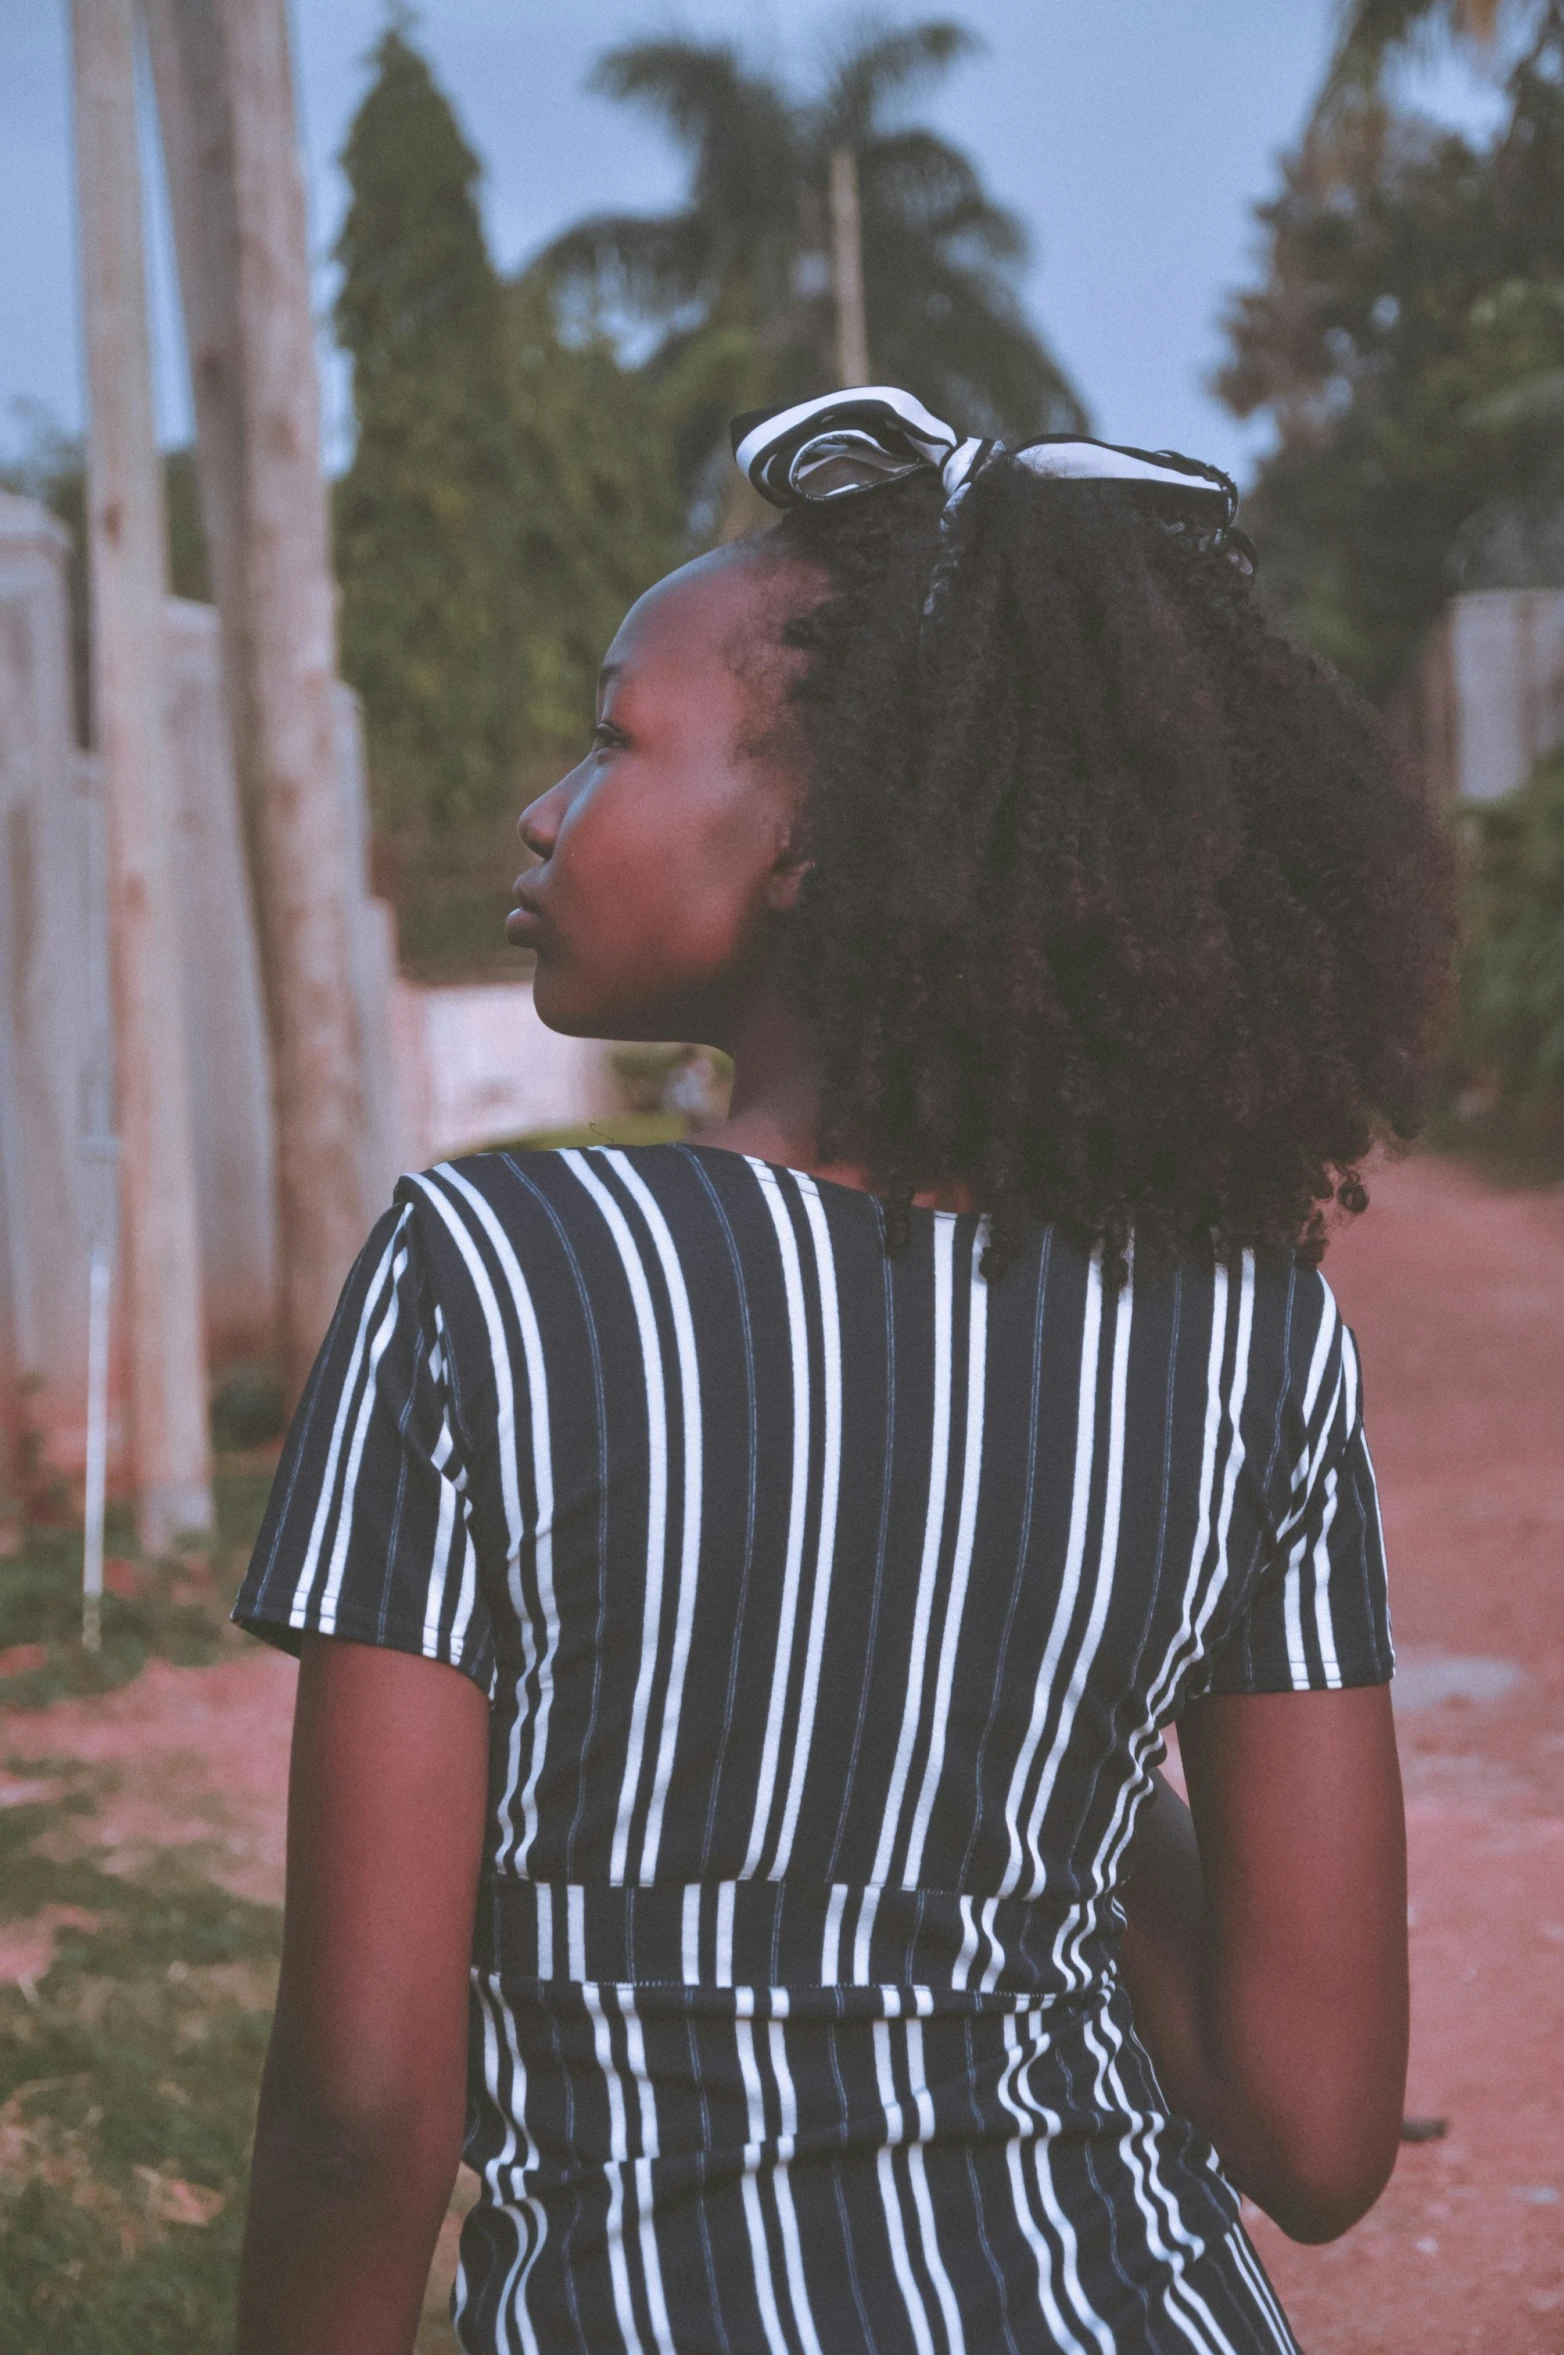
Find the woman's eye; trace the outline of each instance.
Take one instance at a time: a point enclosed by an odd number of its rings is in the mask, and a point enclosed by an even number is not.
[[[593,729],[592,742],[594,749],[616,749],[624,743],[623,734],[609,723],[601,722]]]

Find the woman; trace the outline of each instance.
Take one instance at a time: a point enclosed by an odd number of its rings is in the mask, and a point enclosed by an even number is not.
[[[1362,1207],[1357,1165],[1380,1133],[1411,1129],[1446,950],[1443,868],[1431,825],[1345,689],[1266,621],[1225,477],[1185,460],[1055,440],[1013,452],[959,439],[906,395],[883,390],[739,422],[739,461],[784,514],[778,528],[688,566],[639,601],[611,647],[589,755],[526,812],[513,938],[535,951],[538,1011],[566,1033],[711,1042],[734,1058],[732,1114],[687,1146],[480,1156],[404,1182],[355,1270],[293,1430],[237,1617],[300,1652],[284,1963],[257,2138],[241,2302],[243,2355],[385,2355],[408,2348],[461,2148],[479,2176],[454,2303],[462,2347],[558,2355],[1035,2355],[1041,2350],[1272,2355],[1295,2344],[1238,2219],[1242,2191],[1300,2240],[1338,2235],[1378,2196],[1395,2156],[1407,2042],[1404,1866],[1383,1564],[1354,1347],[1317,1269],[1328,1206]],[[1154,1770],[1177,1719],[1194,1823]]]

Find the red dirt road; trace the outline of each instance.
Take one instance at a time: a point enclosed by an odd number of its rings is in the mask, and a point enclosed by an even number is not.
[[[1261,2218],[1250,2226],[1309,2355],[1564,2355],[1564,1195],[1498,1194],[1451,1164],[1419,1159],[1380,1172],[1369,1212],[1334,1242],[1326,1269],[1362,1349],[1368,1426],[1382,1492],[1397,1641],[1409,1697],[1451,1678],[1450,1661],[1508,1661],[1521,1677],[1503,1698],[1438,1703],[1399,1713],[1409,1823],[1414,2011],[1409,2112],[1449,2119],[1447,2140],[1403,2148],[1393,2183],[1369,2219],[1327,2250],[1295,2249]]]
[[[1400,1716],[1411,1842],[1414,2027],[1409,2110],[1449,2120],[1447,2139],[1404,2149],[1392,2186],[1366,2223],[1328,2250],[1294,2249],[1262,2218],[1249,2221],[1308,2355],[1564,2355],[1564,1195],[1499,1194],[1450,1164],[1418,1160],[1379,1173],[1370,1212],[1335,1242],[1326,1268],[1362,1345],[1370,1433],[1382,1486],[1404,1695],[1427,1703]],[[120,1788],[102,1802],[98,1830],[130,1860],[148,1844],[201,1842],[207,1870],[250,1895],[280,1895],[284,1790],[293,1666],[257,1648],[253,1656],[187,1672],[158,1664],[110,1699],[0,1716],[0,1758],[83,1758],[122,1769]],[[0,1972],[38,1974],[50,1939],[43,1923],[0,1955]],[[1437,1700],[1441,1682],[1499,1697]],[[26,1786],[0,1773],[0,1805]]]

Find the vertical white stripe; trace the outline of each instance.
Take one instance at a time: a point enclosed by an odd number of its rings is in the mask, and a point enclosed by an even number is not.
[[[652,2162],[660,2153],[654,2091],[647,2064],[643,2031],[630,1988],[618,1989],[617,1998],[625,2025],[627,2062],[637,2095],[641,2151],[634,2168],[642,2276],[659,2355],[675,2355],[656,2238]]]
[[[573,1982],[585,1983],[587,1979],[585,1952],[584,1886],[573,1883],[566,1888],[567,1952],[569,1977]]]
[[[543,1622],[543,1641],[540,1654],[526,1665],[537,1677],[538,1701],[529,1732],[530,1760],[528,1775],[520,1800],[521,1838],[515,1855],[521,1868],[529,1861],[537,1829],[537,1791],[545,1759],[552,1704],[552,1673],[559,1642],[559,1621],[553,1578],[554,1491],[546,1361],[536,1309],[511,1242],[487,1200],[453,1165],[444,1164],[440,1173],[468,1204],[491,1245],[509,1287],[525,1359],[530,1415],[530,1437],[536,1517],[533,1533],[533,1564]],[[530,1632],[530,1616],[523,1626]]]
[[[800,1263],[789,1216],[774,1174],[762,1163],[750,1161],[777,1237],[788,1317],[792,1381],[792,1474],[782,1596],[750,1837],[740,1876],[746,1880],[757,1876],[766,1839],[780,1763],[784,1708],[794,1648],[808,1492],[810,1425],[807,1330]]]
[[[765,2162],[765,2130],[764,2105],[756,2057],[754,2028],[747,2018],[739,2016],[735,2023],[737,2056],[746,2097],[748,2139],[744,2154],[742,2193],[757,2298],[769,2355],[792,2355],[777,2307],[775,2285],[756,2175]]]
[[[1241,2225],[1235,2225],[1226,2242],[1238,2267],[1248,2281],[1271,2329],[1277,2355],[1299,2355],[1298,2348],[1269,2284],[1250,2247]]]
[[[955,1219],[936,1217],[933,1232],[934,1313],[930,1485],[906,1679],[906,1697],[871,1879],[882,1884],[889,1876],[921,1713],[926,1662],[943,1527],[949,1467],[951,1404],[951,1340]]]
[[[881,1893],[878,1884],[869,1884],[862,1893],[854,1938],[852,1978],[851,1985],[864,1986],[872,1983],[870,1975],[872,1933]]]
[[[665,1692],[653,1783],[642,1850],[640,1878],[644,1885],[654,1880],[681,1715],[695,1609],[700,1553],[703,1468],[703,1434],[698,1359],[688,1294],[674,1241],[658,1204],[622,1151],[604,1154],[642,1210],[662,1269],[672,1314],[679,1367],[683,1450],[682,1525],[673,1650]]]
[[[1308,1499],[1329,1446],[1341,1397],[1347,1354],[1347,1335],[1333,1294],[1323,1276],[1315,1276],[1321,1298],[1321,1316],[1299,1413],[1304,1429],[1302,1449],[1293,1469],[1291,1504],[1278,1526],[1278,1542],[1287,1536],[1306,1510]],[[1342,1345],[1335,1397],[1311,1446],[1307,1428],[1313,1417],[1325,1370],[1339,1334]]]
[[[538,1975],[541,1980],[553,1979],[554,1970],[553,1891],[547,1883],[536,1885],[537,1940],[538,1944]]]
[[[610,2154],[603,2171],[607,2179],[608,2205],[605,2234],[616,2316],[629,2355],[645,2355],[634,2312],[624,2232],[624,2188],[628,2157],[627,2119],[622,2082],[612,2053],[611,2034],[597,1984],[585,1981],[582,1990],[585,2007],[593,2026],[595,2056],[604,2080],[609,2106]]]
[[[971,1569],[981,1474],[985,1410],[988,1289],[979,1268],[987,1242],[987,1223],[981,1221],[974,1239],[970,1273],[965,1439],[957,1534],[935,1680],[928,1753],[908,1840],[902,1876],[903,1887],[917,1886],[947,1744],[956,1659]]]
[[[1160,2174],[1159,2145],[1164,2120],[1156,2114],[1135,2110],[1117,2064],[1123,2041],[1104,2000],[1096,2020],[1083,2023],[1086,2040],[1096,2062],[1098,2099],[1104,2109],[1127,2119],[1118,2147],[1132,2178],[1152,2254],[1169,2267],[1171,2277],[1165,2303],[1169,2318],[1197,2355],[1237,2355],[1187,2275],[1187,2264],[1203,2255],[1206,2243],[1185,2224],[1175,2196]],[[1111,2059],[1098,2043],[1098,2034],[1111,2049]]]
[[[1033,2142],[1033,2173],[1041,2209],[1055,2237],[1052,2245],[1037,2228],[1025,2184],[1019,2139],[1007,2145],[1016,2213],[1039,2259],[1040,2285],[1047,2317],[1056,2339],[1074,2355],[1087,2353],[1062,2311],[1054,2288],[1053,2247],[1057,2245],[1064,2287],[1079,2322],[1095,2341],[1101,2355],[1115,2355],[1112,2336],[1085,2296],[1079,2278],[1077,2245],[1074,2232],[1058,2201],[1053,2185],[1048,2143],[1060,2131],[1061,2119],[1033,2097],[1029,2081],[1029,2066],[1047,2049],[1048,2039],[1043,2021],[1034,2014],[1028,2022],[1032,2050],[1023,2055],[1014,2017],[1005,2020],[1005,2040],[1016,2056],[1010,2076],[1012,2095],[1001,2080],[1001,2098],[1022,2129],[1022,2138]]]
[[[538,2156],[525,2129],[526,2075],[520,2056],[513,2017],[505,2002],[498,1976],[473,1977],[483,2024],[485,2085],[491,2100],[506,2122],[500,2152],[483,2168],[492,2206],[512,2217],[518,2247],[498,2301],[498,2355],[512,2355],[511,2319],[519,2325],[522,2355],[538,2355],[538,2342],[526,2310],[528,2281],[545,2238],[546,2220],[542,2204],[525,2192],[526,2173]],[[501,2092],[496,2011],[503,2020],[506,2050],[512,2068],[509,2095]]]
[[[1003,2019],[1002,2034],[1008,2057],[996,2086],[997,2098],[1015,2122],[1016,2133],[1004,2145],[1016,2222],[1033,2254],[1038,2274],[1039,2296],[1056,2346],[1070,2355],[1087,2355],[1059,2311],[1053,2285],[1053,2251],[1035,2221],[1025,2184],[1022,2163],[1023,2146],[1036,2135],[1036,2118],[1021,2106],[1012,2090],[1024,2061],[1016,2018],[1012,2013]]]
[[[969,1985],[970,1968],[977,1951],[977,1929],[974,1917],[971,1895],[963,1893],[958,1896],[958,1908],[963,1926],[962,1942],[952,1974],[952,1987],[957,1990],[965,1990]]]
[[[903,2032],[909,2079],[917,2113],[917,2137],[908,2148],[908,2170],[923,2257],[931,2279],[944,2322],[949,2355],[965,2355],[965,2340],[958,2302],[939,2245],[936,2223],[929,2191],[923,2145],[934,2138],[935,2122],[933,2100],[926,2083],[926,2068],[921,2021],[913,2017]]]
[[[980,1917],[983,1931],[989,1943],[989,1958],[980,1981],[980,1992],[988,1993],[994,1990],[1005,1965],[1006,1952],[995,1927],[999,1902],[997,1898],[991,1897],[984,1900]]]
[[[1241,1427],[1252,1351],[1255,1270],[1253,1252],[1241,1256],[1237,1330],[1232,1380],[1224,1401],[1220,1386],[1229,1286],[1224,1270],[1214,1291],[1212,1328],[1208,1345],[1206,1418],[1196,1530],[1183,1589],[1178,1630],[1147,1693],[1142,1721],[1129,1735],[1130,1772],[1123,1780],[1107,1831],[1099,1847],[1071,1943],[1070,1976],[1078,1986],[1088,1982],[1081,1954],[1095,1914],[1090,1898],[1102,1896],[1113,1882],[1133,1828],[1132,1811],[1149,1788],[1146,1760],[1159,1735],[1161,1720],[1186,1664],[1196,1651],[1228,1581],[1227,1542],[1239,1468],[1245,1453]],[[1209,1548],[1218,1433],[1225,1418],[1229,1431],[1230,1460],[1224,1472],[1215,1549]],[[1213,1555],[1203,1594],[1201,1582],[1208,1551]]]
[[[823,2355],[810,2304],[800,2235],[789,2170],[796,2147],[798,2127],[797,2099],[785,2049],[785,2031],[779,2020],[773,2019],[768,2030],[768,2046],[773,2078],[779,2094],[780,2134],[772,2180],[783,2244],[785,2266],[794,2319],[806,2355]]]
[[[308,1540],[293,1591],[288,1624],[297,1629],[306,1624],[309,1596],[315,1580],[325,1529],[335,1495],[337,1468],[354,1389],[357,1383],[372,1320],[378,1311],[381,1287],[389,1270],[406,1264],[405,1232],[412,1216],[411,1205],[403,1213],[392,1232],[368,1286],[349,1363],[339,1390],[328,1450]],[[393,1301],[397,1277],[392,1271]]]
[[[1301,1565],[1308,1546],[1306,1538],[1300,1538],[1291,1551],[1284,1579],[1284,1620],[1289,1672],[1295,1690],[1307,1690],[1311,1681],[1303,1637],[1301,1593]]]
[[[811,1748],[834,1563],[840,1472],[842,1417],[842,1358],[837,1287],[829,1231],[817,1188],[810,1179],[801,1177],[799,1183],[814,1250],[822,1325],[823,1446],[819,1534],[801,1694],[782,1823],[768,1879],[782,1880],[790,1859]]]
[[[429,1562],[429,1585],[424,1592],[424,1659],[436,1660],[440,1646],[440,1618],[445,1610],[445,1585],[450,1577],[450,1542],[457,1532],[457,1493],[448,1479],[440,1479],[440,1503],[433,1533],[433,1556]],[[450,1454],[450,1428],[440,1429],[440,1444]],[[434,1471],[440,1472],[440,1447],[431,1456]]]
[[[924,2151],[918,2142],[908,2148],[907,2163],[921,2246],[944,2322],[950,2355],[966,2355],[966,2344],[956,2295],[939,2248],[935,2217],[928,2187]]]
[[[905,2120],[895,2090],[888,2025],[876,2021],[872,2029],[878,2090],[886,2122],[886,2143],[877,2153],[877,2173],[893,2268],[903,2300],[918,2355],[936,2355],[925,2302],[912,2269],[893,2157],[893,2147],[905,2138]]]
[[[827,1907],[822,1945],[821,1984],[828,1987],[837,1984],[840,1970],[840,1941],[842,1920],[849,1891],[846,1884],[831,1884]]]
[[[716,1957],[715,1984],[721,1987],[733,1987],[733,1951],[736,1884],[730,1881],[718,1885],[716,1921]]]
[[[335,1616],[346,1565],[360,1465],[375,1400],[375,1383],[379,1364],[389,1344],[402,1307],[400,1285],[408,1263],[405,1249],[394,1263],[392,1288],[383,1316],[369,1348],[367,1370],[343,1475],[343,1498],[322,1597],[315,1618],[320,1632],[329,1635],[335,1631]]]
[[[633,1694],[625,1763],[611,1851],[609,1880],[617,1886],[626,1880],[631,1823],[638,1798],[660,1632],[667,1543],[667,1419],[662,1362],[651,1297],[640,1255],[620,1208],[580,1150],[563,1149],[560,1156],[596,1204],[615,1244],[628,1284],[641,1347],[648,1423],[647,1557],[640,1660]]]
[[[1070,1521],[1059,1595],[1036,1682],[1033,1710],[1026,1736],[1016,1756],[1005,1806],[1009,1855],[999,1886],[1001,1895],[1011,1894],[1020,1880],[1023,1861],[1019,1809],[1054,1698],[1059,1663],[1072,1619],[1083,1566],[1095,1436],[1095,1404],[1103,1302],[1100,1254],[1093,1254],[1086,1275]]]
[[[520,1499],[513,1372],[497,1296],[481,1257],[456,1207],[434,1180],[450,1167],[442,1164],[436,1171],[411,1179],[443,1224],[461,1256],[483,1316],[495,1390],[495,1454],[506,1524],[508,1587],[523,1647],[523,1681],[530,1677],[536,1664],[536,1647],[531,1615],[525,1608],[519,1566],[525,1536]],[[497,1814],[501,1828],[495,1859],[496,1869],[506,1867],[518,1836],[513,1804],[519,1783],[521,1747],[526,1713],[518,1707],[513,1715],[505,1786]]]
[[[699,1943],[701,1890],[697,1883],[685,1886],[682,1902],[681,1931],[681,1966],[684,1983],[689,1986],[697,1985],[700,1981]]]
[[[1034,1900],[1042,1894],[1047,1874],[1043,1825],[1058,1773],[1103,1633],[1116,1570],[1125,1447],[1125,1409],[1134,1289],[1132,1276],[1120,1288],[1115,1311],[1103,1527],[1099,1543],[1097,1569],[1088,1621],[1060,1706],[1053,1742],[1038,1782],[1028,1826],[1028,1844],[1034,1864],[1029,1894]]]
[[[1329,1538],[1337,1510],[1338,1478],[1333,1467],[1326,1475],[1320,1533],[1314,1548],[1312,1561],[1314,1614],[1325,1684],[1328,1689],[1339,1689],[1342,1681],[1335,1639],[1330,1597],[1331,1565]]]

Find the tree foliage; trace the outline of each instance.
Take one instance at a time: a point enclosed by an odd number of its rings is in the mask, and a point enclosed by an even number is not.
[[[1453,44],[1486,57],[1493,55],[1501,32],[1512,27],[1531,28],[1543,12],[1546,0],[1347,0],[1336,46],[1314,115],[1317,128],[1327,126],[1341,106],[1381,91],[1389,66],[1410,52],[1434,50]]]
[[[942,19],[900,29],[862,28],[829,62],[820,89],[804,96],[749,66],[734,46],[671,36],[610,50],[593,76],[598,91],[654,113],[688,157],[686,201],[666,216],[596,215],[555,240],[537,265],[569,304],[600,320],[637,320],[658,333],[647,368],[675,425],[682,480],[711,492],[726,462],[725,421],[734,408],[808,397],[837,383],[827,188],[831,151],[849,145],[858,163],[869,340],[876,377],[900,383],[965,429],[1016,435],[1081,427],[1084,411],[1058,365],[1022,317],[1014,286],[1028,243],[1019,221],[989,197],[972,162],[933,132],[902,119],[906,100],[978,46],[966,28]]]
[[[377,815],[396,826],[420,816],[445,825],[472,819],[498,799],[507,770],[514,517],[500,286],[487,252],[475,196],[480,167],[422,58],[394,24],[374,51],[375,77],[350,129],[342,157],[352,196],[335,254],[343,273],[334,313],[339,339],[352,358],[356,443],[352,464],[336,488],[335,536],[344,674],[363,696]]]
[[[671,429],[650,383],[622,365],[605,336],[569,341],[561,337],[549,288],[535,275],[523,275],[505,289],[505,347],[518,513],[519,657],[522,706],[518,748],[522,760],[580,742],[592,722],[598,665],[627,606],[687,553],[684,504],[675,475]]]
[[[562,338],[548,289],[536,276],[508,286],[491,262],[478,208],[479,163],[404,23],[392,24],[374,51],[374,76],[342,153],[352,194],[337,252],[344,273],[335,311],[338,336],[352,357],[357,446],[335,496],[343,670],[364,699],[376,816],[389,834],[477,838],[488,860],[496,821],[518,798],[517,770],[556,755],[589,727],[597,662],[625,605],[679,557],[683,523],[667,428],[652,389],[623,367],[602,335]]]
[[[1393,113],[1376,97],[1346,107],[1285,166],[1283,192],[1259,210],[1268,241],[1264,282],[1234,299],[1227,320],[1230,354],[1217,388],[1238,415],[1270,414],[1277,437],[1247,510],[1269,574],[1316,643],[1377,696],[1391,692],[1452,589],[1564,581],[1564,461],[1558,427],[1564,412],[1564,12],[1550,6],[1548,23],[1510,76],[1508,124],[1490,149]]]
[[[1460,1050],[1469,1067],[1489,1072],[1505,1108],[1532,1119],[1564,1103],[1564,754],[1554,754],[1541,762],[1524,788],[1495,802],[1472,805],[1467,813],[1475,840],[1468,876],[1466,942],[1462,965]]]

